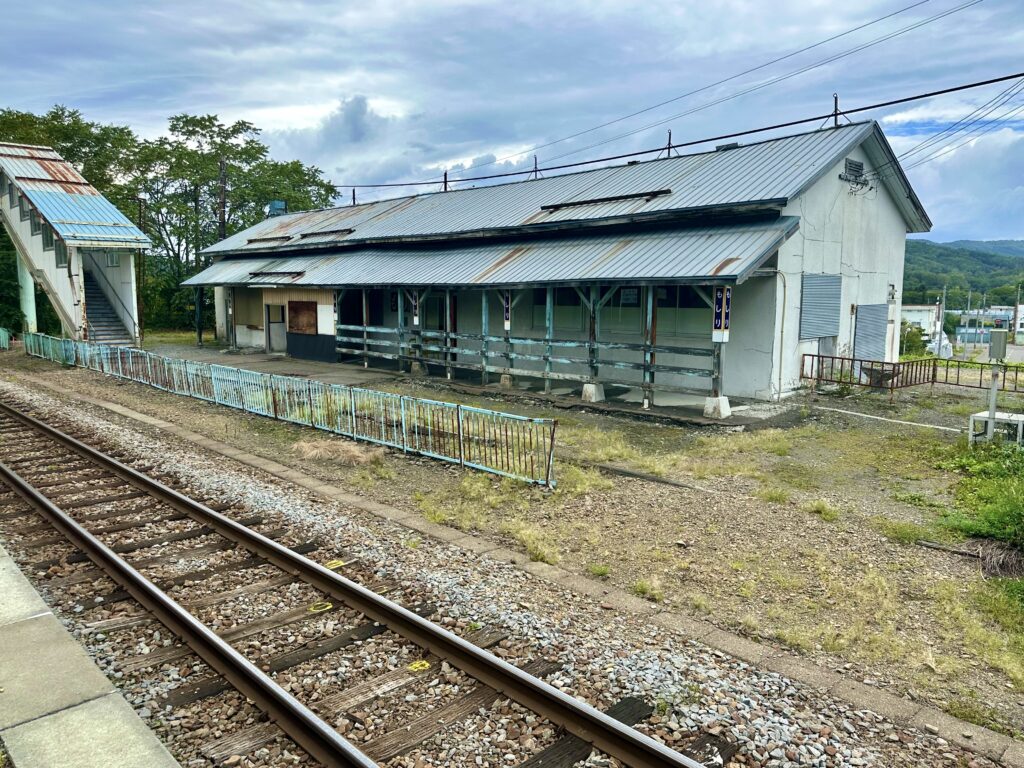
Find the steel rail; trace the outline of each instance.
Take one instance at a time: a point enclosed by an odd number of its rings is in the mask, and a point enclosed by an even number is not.
[[[85,529],[5,464],[0,461],[0,477],[68,539],[169,629],[185,641],[196,654],[271,717],[289,737],[326,766],[339,767],[376,768],[377,764],[361,752],[256,666]]]
[[[40,431],[78,454],[95,462],[171,507],[214,529],[220,534],[388,628],[400,636],[456,666],[472,677],[549,720],[608,755],[634,768],[706,768],[702,764],[672,749],[523,671],[409,610],[205,506],[41,421],[0,403],[0,412]]]

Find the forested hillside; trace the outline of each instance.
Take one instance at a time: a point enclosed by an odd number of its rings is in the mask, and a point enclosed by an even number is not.
[[[1024,283],[1024,241],[961,241],[943,244],[919,239],[907,239],[903,303],[932,303],[941,292],[944,284],[948,286],[947,306],[954,309],[965,308],[969,288],[974,292],[973,305],[977,306],[984,292],[987,304],[1012,304],[1016,297],[1018,284]],[[1020,255],[1011,256],[1015,248]]]

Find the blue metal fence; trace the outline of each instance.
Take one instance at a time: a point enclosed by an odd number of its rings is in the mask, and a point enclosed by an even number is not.
[[[0,328],[0,349],[5,350],[10,350],[11,334],[9,329],[4,328]]]
[[[553,462],[556,420],[526,417],[468,406],[286,376],[273,375],[202,362],[164,357],[133,348],[94,344],[36,334],[24,334],[24,346],[29,355],[149,385],[168,392],[193,397],[253,413],[431,457],[488,472],[550,487],[555,485]]]

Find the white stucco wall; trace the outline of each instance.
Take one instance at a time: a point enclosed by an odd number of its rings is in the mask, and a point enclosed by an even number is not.
[[[895,286],[896,302],[890,303],[886,359],[895,360],[898,355],[898,332],[907,228],[905,220],[884,186],[877,183],[867,190],[838,179],[845,167],[841,160],[810,188],[786,207],[782,214],[800,217],[799,231],[780,248],[777,265],[786,278],[785,322],[782,326],[782,288],[780,280],[775,323],[783,332],[775,334],[776,360],[781,362],[781,391],[783,395],[801,386],[800,371],[802,354],[830,353],[847,356],[853,353],[855,307],[861,304],[889,304],[890,285]],[[804,272],[842,274],[842,291],[839,336],[833,339],[799,341],[801,277]],[[848,156],[864,163],[869,174],[873,166],[862,149],[856,149]],[[733,390],[727,379],[726,387],[730,394],[753,396],[760,395]],[[779,394],[780,379],[773,380],[773,398]]]

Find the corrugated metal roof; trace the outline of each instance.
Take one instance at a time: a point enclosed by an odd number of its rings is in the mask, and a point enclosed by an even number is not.
[[[190,285],[386,286],[396,285],[494,286],[601,281],[740,282],[767,258],[798,228],[797,217],[783,217],[765,222],[623,234],[565,238],[551,238],[459,246],[455,244],[422,248],[366,247],[317,256],[227,258],[216,263],[183,284]]]
[[[872,139],[882,153],[892,153],[876,123],[867,121],[732,148],[524,181],[381,201],[362,205],[293,214],[268,219],[205,250],[212,254],[252,251],[297,251],[309,246],[344,245],[389,238],[446,236],[459,233],[576,221],[583,222],[618,217],[772,201],[778,207],[798,195],[857,146]],[[886,173],[884,183],[906,186],[893,195],[914,231],[925,231],[931,224],[906,181]],[[588,201],[666,190],[670,193],[601,202]],[[552,210],[542,210],[549,205],[565,206]],[[330,234],[311,236],[316,231]]]
[[[59,237],[70,244],[98,247],[149,247],[150,241],[132,222],[85,180],[75,168],[52,149],[0,142],[0,169],[28,199],[43,219],[52,227]]]

